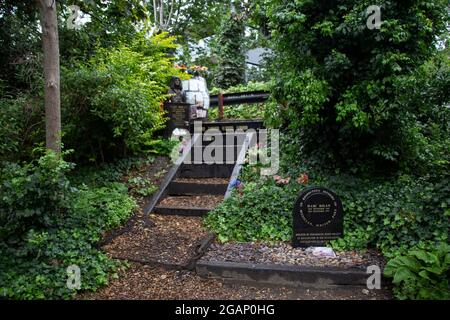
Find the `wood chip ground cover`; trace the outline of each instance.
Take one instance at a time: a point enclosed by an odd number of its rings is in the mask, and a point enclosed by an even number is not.
[[[136,212],[132,218],[132,224],[124,233],[120,233],[116,236],[107,244],[103,248],[109,256],[118,259],[133,260],[159,263],[177,265],[183,266],[195,255],[194,248],[207,233],[203,228],[201,218],[197,217],[181,217],[152,215],[145,217],[142,210],[145,204],[149,201],[149,197],[138,196],[133,190],[130,190],[140,205],[140,209]],[[158,185],[164,180],[165,174],[168,170],[170,166],[170,160],[165,157],[158,157],[153,162],[143,164],[141,167],[134,170],[127,176],[123,178],[124,182],[128,181],[133,178],[139,177],[143,179],[148,179],[153,185]],[[114,234],[114,231],[105,235],[105,239]]]
[[[151,161],[142,163],[138,168],[134,168],[129,174],[122,177],[121,181],[129,186],[129,192],[136,201],[140,208],[133,215],[122,227],[106,232],[99,242],[102,246],[104,242],[108,242],[108,243],[119,235],[129,231],[136,223],[138,221],[143,219],[142,213],[142,209],[152,196],[143,196],[139,194],[134,186],[130,186],[128,182],[134,178],[138,178],[147,180],[156,186],[159,186],[162,182],[171,165],[170,159],[166,157],[160,156]]]
[[[124,259],[151,262],[155,262],[168,264],[185,265],[195,254],[195,247],[207,233],[202,226],[202,222],[200,217],[188,217],[166,216],[155,215],[151,214],[149,219],[145,219],[141,216],[130,231],[114,239],[111,243],[104,247],[110,256],[117,258]]]
[[[176,208],[186,208],[191,207],[213,209],[223,201],[224,197],[223,195],[199,195],[197,196],[171,196],[167,197],[160,202],[159,206],[171,207]]]
[[[194,272],[186,271],[169,271],[162,268],[148,266],[136,263],[132,263],[130,268],[119,273],[119,279],[113,281],[108,285],[93,293],[86,293],[79,295],[78,299],[111,299],[130,300],[134,299],[145,300],[230,300],[238,299],[251,300],[316,300],[320,299],[331,300],[383,300],[392,298],[390,294],[383,290],[370,290],[345,286],[322,290],[288,287],[271,287],[222,282],[217,280],[200,278]]]

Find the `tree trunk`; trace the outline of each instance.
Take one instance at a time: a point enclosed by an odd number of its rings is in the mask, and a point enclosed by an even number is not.
[[[160,28],[162,29],[164,26],[164,0],[160,0]]]
[[[36,0],[38,4],[41,14],[41,21],[44,63],[45,97],[46,140],[46,148],[54,151],[59,154],[61,151],[61,132],[60,91],[60,68],[59,45],[57,19],[56,0]]]

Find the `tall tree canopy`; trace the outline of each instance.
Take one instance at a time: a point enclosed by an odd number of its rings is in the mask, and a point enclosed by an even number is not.
[[[423,75],[424,65],[438,53],[438,41],[445,32],[448,21],[447,0],[417,0],[400,1],[382,0],[377,2],[381,10],[381,29],[368,28],[367,20],[371,18],[367,10],[374,2],[369,0],[321,1],[302,0],[298,1],[267,0],[260,2],[266,9],[272,38],[276,51],[273,67],[276,83],[274,93],[277,99],[287,106],[285,117],[290,127],[303,137],[305,148],[331,164],[336,163],[345,164],[356,168],[360,160],[377,162],[383,166],[396,164],[409,157],[414,158],[418,140],[423,139],[418,115],[434,117],[448,98],[448,75],[441,79],[447,86],[438,95],[441,99],[430,104],[405,102],[410,93],[406,92],[405,84],[414,82],[425,90],[427,86]]]

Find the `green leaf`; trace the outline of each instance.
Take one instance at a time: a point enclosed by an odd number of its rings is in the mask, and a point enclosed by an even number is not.
[[[422,278],[428,279],[426,280],[431,280],[429,276],[427,271],[425,270],[423,270],[418,273]]]
[[[396,270],[393,281],[394,284],[399,284],[403,281],[405,281],[409,279],[414,278],[414,274],[411,271],[404,267],[401,267]]]
[[[437,275],[441,275],[445,270],[445,268],[443,268],[437,265],[434,265],[430,267],[425,267],[424,269],[432,273]]]

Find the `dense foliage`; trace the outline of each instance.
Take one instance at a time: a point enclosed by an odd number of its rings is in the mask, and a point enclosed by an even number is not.
[[[442,243],[437,246],[424,244],[422,243],[406,254],[390,260],[386,267],[384,272],[386,276],[393,278],[393,283],[397,285],[395,292],[400,299],[441,299],[450,300],[450,245]]]
[[[36,27],[38,13],[37,8],[29,5],[29,1],[7,0],[3,0],[0,4],[0,94],[2,86],[12,89],[20,90],[29,88],[28,76],[37,77],[30,72],[39,55],[36,51],[40,43],[39,33]]]
[[[257,103],[255,104],[248,104],[236,105],[224,106],[224,117],[228,119],[264,119],[266,115],[266,103]],[[210,90],[210,94],[217,94],[221,92],[225,94],[230,93],[236,93],[252,91],[269,91],[269,84],[262,82],[251,82],[251,81],[244,85],[232,86],[226,90],[222,90],[219,88],[213,88]],[[218,118],[218,107],[213,109],[209,110],[208,115],[209,119],[214,120]]]
[[[67,174],[73,165],[60,159],[54,154],[48,153],[35,162],[21,165],[15,164],[4,164],[0,172],[0,257],[0,296],[8,298],[32,299],[67,298],[71,297],[77,292],[66,287],[68,277],[66,269],[71,265],[77,265],[81,270],[81,289],[94,290],[107,282],[112,271],[116,270],[118,263],[110,260],[94,246],[104,232],[119,226],[130,216],[136,205],[133,199],[127,195],[128,188],[122,184],[103,180],[102,186],[88,188],[87,185],[75,185],[69,181]]]
[[[244,182],[244,188],[238,193],[236,193],[208,215],[204,221],[207,227],[208,227],[217,234],[219,241],[223,242],[234,241],[242,241],[240,242],[261,240],[270,241],[288,241],[291,237],[292,231],[291,222],[293,205],[296,199],[296,191],[287,192],[286,188],[276,186],[274,180],[269,180],[264,183],[250,182]]]
[[[245,59],[243,49],[243,43],[245,27],[242,16],[235,14],[231,14],[228,18],[223,20],[219,32],[217,43],[217,56],[218,64],[214,74],[214,86],[224,89],[228,89],[229,87],[238,85],[243,83],[245,79]]]
[[[430,252],[438,243],[448,243],[450,239],[450,176],[448,172],[441,171],[431,172],[418,176],[410,174],[398,174],[387,178],[374,176],[368,177],[342,173],[337,168],[334,172],[320,169],[314,161],[304,161],[297,153],[299,141],[293,141],[288,133],[281,138],[281,166],[279,176],[262,178],[259,171],[259,166],[245,166],[240,178],[244,187],[234,190],[233,195],[208,215],[205,219],[206,225],[217,234],[220,241],[289,241],[292,236],[292,209],[299,192],[307,187],[320,186],[327,187],[336,192],[342,200],[344,208],[344,237],[331,243],[336,250],[378,248],[388,261],[409,254],[411,250],[425,242],[428,246],[421,251]],[[406,283],[394,282],[397,286],[395,293],[400,298],[443,298],[449,294],[448,286],[449,274],[443,262],[431,262],[423,268],[434,267],[439,268],[439,274],[429,276],[435,280],[427,282],[423,272],[416,278],[403,278]],[[398,266],[397,262],[391,262],[388,274],[395,274]],[[422,271],[413,269],[411,273],[418,274]],[[433,290],[438,285],[441,291]],[[428,293],[419,292],[427,289]]]
[[[324,1],[296,1],[264,0],[276,54],[273,63],[273,69],[277,82],[274,89],[274,94],[278,101],[286,106],[285,117],[287,124],[302,136],[306,152],[319,154],[324,164],[357,169],[374,168],[395,169],[401,166],[415,166],[407,160],[420,157],[422,151],[418,146],[428,139],[427,130],[423,128],[424,117],[433,119],[436,112],[449,98],[449,82],[448,59],[439,79],[433,82],[441,82],[440,86],[433,86],[433,90],[439,91],[434,101],[423,101],[422,96],[412,96],[405,84],[415,84],[414,92],[429,85],[429,79],[423,73],[424,66],[436,53],[440,37],[444,34],[448,20],[447,1],[441,0],[425,1],[397,1],[385,0],[376,2],[381,9],[381,29],[369,29],[366,25],[370,17],[366,10],[374,3],[368,0]],[[410,103],[411,98],[416,99],[414,103]]]
[[[27,93],[23,93],[16,96],[3,95],[0,99],[0,135],[2,138],[0,141],[0,161],[5,160],[13,161],[18,159],[21,160],[27,159],[32,154],[32,150],[42,141],[45,136],[44,113],[44,109],[42,100]]]
[[[217,232],[222,240],[252,241],[257,239],[286,241],[291,238],[291,223],[293,206],[300,190],[313,186],[323,186],[334,190],[342,199],[345,214],[344,219],[345,238],[334,241],[333,246],[338,249],[378,247],[389,259],[399,252],[404,252],[422,241],[449,242],[450,214],[450,176],[441,177],[431,174],[419,178],[405,175],[387,181],[375,178],[371,180],[350,175],[325,173],[300,166],[289,170],[284,170],[280,175],[285,178],[290,178],[288,183],[278,183],[273,177],[261,178],[256,167],[247,166],[242,175],[244,188],[234,192],[234,196],[227,200],[206,218],[207,225]],[[310,178],[307,184],[297,178],[306,173]],[[271,228],[277,232],[267,233],[265,224],[271,225]]]
[[[161,108],[161,103],[166,97],[168,80],[174,75],[186,77],[173,67],[172,59],[167,53],[175,48],[175,38],[163,33],[148,39],[144,38],[144,33],[139,33],[129,44],[119,43],[113,48],[106,49],[98,48],[96,53],[86,62],[74,60],[62,68],[62,111],[63,143],[67,149],[75,149],[70,159],[83,162],[102,162],[146,151],[154,151],[160,130],[164,127],[166,118]],[[43,143],[44,137],[43,99],[41,94],[31,89],[19,94],[6,94],[0,98],[0,132],[4,138],[0,144],[0,159],[7,160],[21,159],[26,160],[33,159],[32,150]],[[30,80],[32,87],[41,81],[38,77]]]
[[[101,50],[87,63],[79,63],[65,69],[62,76],[64,105],[63,137],[66,147],[75,149],[78,159],[104,162],[114,157],[119,157],[151,149],[152,141],[155,137],[155,132],[165,127],[165,118],[161,108],[161,103],[167,96],[167,86],[171,75],[178,75],[178,71],[173,66],[172,60],[167,54],[168,50],[176,48],[173,37],[162,34],[153,37],[147,40],[142,33],[131,44],[119,44],[115,49]]]
[[[147,152],[166,154],[172,149],[169,142],[158,139],[158,131],[164,127],[165,116],[159,105],[166,98],[168,79],[180,73],[173,67],[172,54],[177,48],[175,37],[162,32],[150,37],[145,23],[138,25],[148,17],[141,1],[72,1],[92,18],[79,29],[67,29],[68,3],[58,2],[59,36],[62,71],[62,87],[63,141],[65,149],[73,148],[73,152],[64,154],[65,159],[75,160],[78,164],[95,161],[96,166],[73,171],[74,164],[65,161],[50,152],[42,156],[41,147],[45,139],[42,67],[42,47],[37,8],[25,1],[5,0],[0,3],[0,129],[0,250],[0,299],[32,299],[71,298],[80,290],[94,290],[107,282],[121,264],[108,258],[96,245],[106,232],[121,225],[129,218],[136,206],[134,198],[150,196],[157,188],[148,179],[137,177],[130,178],[126,185],[119,182],[135,160],[130,156]],[[68,273],[67,269],[71,264],[81,268],[81,287],[76,290],[67,288]],[[102,163],[125,157],[119,165]]]
[[[376,4],[381,10],[381,28],[369,28],[373,12],[366,11],[373,3],[369,1],[303,1],[260,0],[257,5],[257,20],[269,30],[275,54],[272,59],[273,97],[278,103],[279,109],[269,108],[273,116],[266,119],[270,124],[284,129],[285,137],[282,142],[280,175],[290,182],[280,185],[270,179],[261,180],[257,172],[243,177],[245,187],[207,217],[206,222],[224,240],[246,241],[255,239],[274,240],[262,230],[265,221],[280,222],[272,226],[276,240],[287,240],[290,227],[285,221],[293,204],[279,200],[280,189],[294,197],[303,186],[295,182],[297,176],[306,172],[309,176],[309,184],[329,187],[342,198],[345,214],[345,236],[331,244],[337,249],[353,249],[378,248],[390,262],[387,275],[394,277],[395,293],[399,298],[446,298],[449,291],[445,253],[436,253],[433,248],[438,244],[449,242],[450,217],[449,180],[450,152],[449,66],[448,35],[448,13],[446,1],[381,1]],[[260,200],[257,210],[253,210],[256,198]],[[412,257],[419,259],[420,263],[410,264]],[[243,220],[243,224],[235,223],[235,216]],[[260,227],[252,228],[252,220]]]

